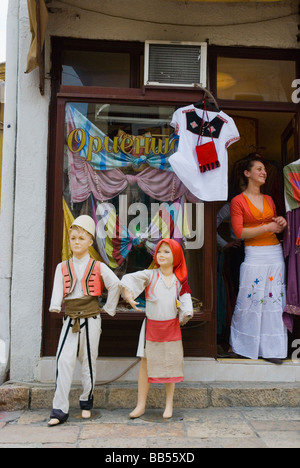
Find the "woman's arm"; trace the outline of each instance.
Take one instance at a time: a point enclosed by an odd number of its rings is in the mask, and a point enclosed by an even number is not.
[[[241,233],[241,239],[251,239],[268,232],[278,234],[282,232],[284,228],[279,224],[275,221],[257,227],[249,228],[243,228],[242,232]]]
[[[268,232],[278,234],[282,232],[285,228],[287,224],[285,219],[281,217],[274,217],[272,222],[260,225],[260,226],[248,228],[244,228],[244,210],[238,196],[232,200],[231,205],[231,219],[233,230],[235,234],[238,239],[251,239],[266,233]],[[276,210],[274,213],[276,214]]]

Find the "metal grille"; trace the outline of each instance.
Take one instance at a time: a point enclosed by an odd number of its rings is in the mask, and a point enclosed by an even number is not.
[[[196,45],[151,44],[150,43],[149,52],[149,69],[148,82],[155,82],[163,84],[175,84],[190,85],[200,83],[200,62],[199,58],[201,51],[200,46]]]

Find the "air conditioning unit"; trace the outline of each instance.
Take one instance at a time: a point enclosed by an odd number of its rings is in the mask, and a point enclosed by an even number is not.
[[[206,88],[207,80],[207,43],[180,42],[174,41],[145,41],[145,56],[144,85],[171,86],[178,86],[193,87],[199,85]]]

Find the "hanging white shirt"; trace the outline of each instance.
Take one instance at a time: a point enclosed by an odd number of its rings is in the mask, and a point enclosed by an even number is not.
[[[170,126],[175,127],[175,131],[180,137],[178,151],[172,155],[169,159],[172,168],[178,177],[183,183],[199,200],[206,201],[225,201],[228,197],[228,154],[227,150],[230,145],[240,139],[240,135],[233,119],[222,111],[220,113],[208,111],[208,116],[215,146],[220,164],[218,168],[201,173],[196,152],[196,148],[203,118],[204,122],[202,144],[210,142],[211,138],[210,130],[203,110],[198,109],[193,105],[180,108],[174,112]]]

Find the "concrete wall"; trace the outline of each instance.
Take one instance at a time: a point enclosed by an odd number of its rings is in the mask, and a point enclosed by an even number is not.
[[[5,363],[0,365],[0,384],[7,366],[9,346],[11,350],[10,362],[11,380],[36,380],[41,344],[45,231],[48,136],[48,116],[50,97],[50,35],[97,39],[144,41],[148,39],[199,41],[209,40],[210,44],[294,48],[298,46],[296,39],[298,21],[296,1],[290,0],[276,3],[218,4],[203,4],[180,2],[169,0],[149,0],[146,5],[144,0],[111,0],[107,2],[96,0],[67,0],[47,2],[54,12],[50,14],[46,48],[46,88],[44,98],[40,95],[38,85],[38,70],[25,74],[26,58],[30,42],[30,34],[27,9],[27,0],[10,0],[7,60],[7,94],[10,104],[7,108],[4,139],[2,207],[0,222],[1,250],[0,255],[0,338],[5,344]],[[82,9],[71,7],[71,5],[82,5]]]
[[[17,0],[10,2],[7,26],[10,32],[12,39],[11,46],[11,52],[7,58],[6,67],[7,76],[11,79],[5,90],[5,99],[7,104],[5,108],[3,147],[1,194],[0,229],[1,248],[0,257],[0,321],[1,325],[0,330],[0,384],[2,383],[8,368],[10,341],[10,317],[11,305],[10,301],[11,293],[12,267],[12,247],[13,225],[14,195],[14,183],[16,124],[16,104],[18,45],[18,12],[19,6]]]
[[[45,224],[48,131],[48,110],[50,95],[48,81],[46,97],[41,97],[38,86],[38,70],[28,75],[24,74],[26,67],[26,57],[30,42],[30,35],[26,0],[10,0],[8,16],[7,50],[6,101],[4,132],[1,214],[0,221],[1,248],[0,259],[0,305],[1,337],[5,343],[6,359],[10,347],[10,375],[12,380],[34,380],[36,371],[36,367],[40,354],[42,313]],[[5,362],[0,369],[0,379],[3,380]]]
[[[211,44],[232,46],[236,45],[281,48],[297,48],[296,36],[298,32],[298,2],[294,0],[284,0],[279,2],[263,3],[250,2],[244,3],[197,3],[172,0],[148,0],[146,4],[145,0],[112,0],[108,1],[94,0],[64,0],[51,2],[50,6],[57,7],[60,11],[50,16],[49,32],[58,35],[74,37],[119,40],[143,41],[153,39],[189,41],[204,41],[208,39]],[[82,6],[82,8],[71,8],[69,4]]]

